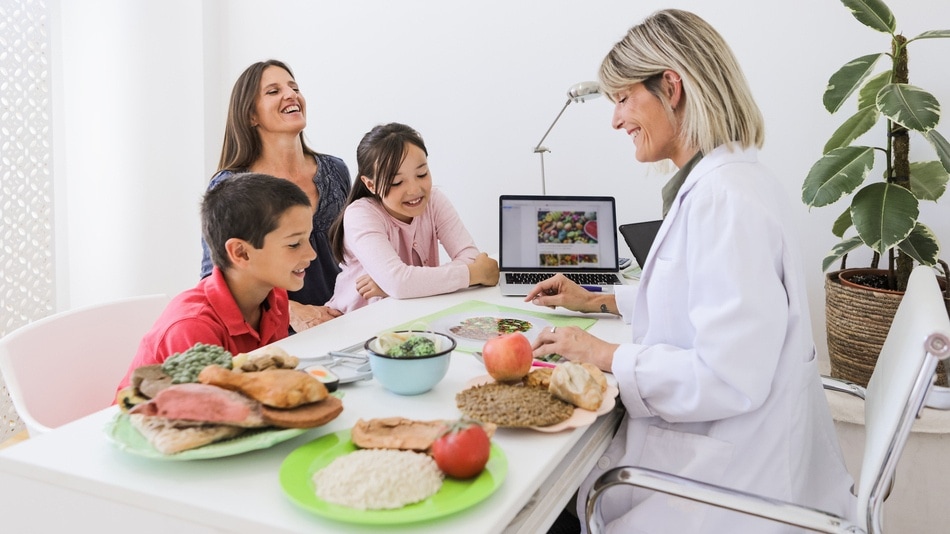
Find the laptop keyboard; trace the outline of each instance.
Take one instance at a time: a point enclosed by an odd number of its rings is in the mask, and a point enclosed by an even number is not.
[[[572,281],[580,285],[622,285],[623,283],[616,273],[584,273],[568,272],[562,274]],[[555,273],[523,272],[510,272],[505,274],[507,284],[536,284],[552,276]]]

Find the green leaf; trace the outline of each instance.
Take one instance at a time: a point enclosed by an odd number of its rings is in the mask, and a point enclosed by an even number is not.
[[[877,97],[877,105],[881,112],[891,120],[909,129],[924,132],[935,127],[940,117],[940,104],[934,96],[918,87],[907,84],[890,84],[881,89]]]
[[[853,16],[859,21],[871,28],[880,32],[893,34],[896,27],[895,17],[890,10],[882,0],[842,0],[842,3],[851,11]]]
[[[866,77],[871,73],[876,62],[883,54],[879,53],[859,57],[847,63],[843,66],[830,77],[823,98],[824,107],[831,113],[835,113],[847,99],[861,84]]]
[[[871,129],[877,122],[880,115],[875,107],[867,107],[860,110],[854,115],[846,120],[834,133],[825,145],[823,152],[827,153],[836,148],[846,146],[859,137]]]
[[[950,142],[937,131],[933,129],[923,133],[923,135],[931,144],[934,148],[940,161],[946,171],[950,172]]]
[[[874,156],[872,148],[863,146],[851,146],[834,149],[826,154],[813,165],[805,179],[802,189],[802,202],[809,207],[819,207],[832,204],[843,196],[855,190],[864,180],[873,166]]]
[[[939,245],[935,235],[927,226],[918,223],[907,239],[899,244],[900,250],[907,254],[919,263],[930,266],[934,266],[939,256]]]
[[[913,194],[920,200],[928,200],[935,201],[939,199],[945,191],[947,186],[950,175],[939,161],[929,161],[927,162],[914,162],[910,163],[910,187]]]
[[[939,38],[950,38],[950,30],[930,30],[924,32],[913,38],[907,41],[909,42],[922,39]]]
[[[833,235],[842,238],[846,231],[853,226],[851,215],[850,205],[833,223],[832,230]]]
[[[876,98],[879,91],[891,81],[891,71],[884,71],[869,79],[859,91],[858,102],[858,109],[862,109],[868,107],[876,107]]]
[[[909,190],[897,185],[881,182],[866,186],[854,195],[851,210],[852,219],[859,236],[870,247],[883,256],[889,250],[907,238],[915,226],[919,211],[918,200]]]
[[[822,262],[822,270],[827,271],[829,267],[843,256],[858,247],[864,244],[864,243],[859,236],[854,236],[835,245]]]

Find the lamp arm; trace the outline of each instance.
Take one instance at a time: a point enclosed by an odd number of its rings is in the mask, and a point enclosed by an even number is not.
[[[542,146],[543,141],[544,141],[572,101],[570,98],[569,98],[564,105],[552,123],[542,137],[534,149],[534,153],[541,153],[549,151],[548,149]]]

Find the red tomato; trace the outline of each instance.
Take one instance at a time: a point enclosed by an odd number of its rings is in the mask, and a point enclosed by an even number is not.
[[[484,429],[478,423],[470,421],[460,421],[453,424],[439,437],[434,441],[431,449],[432,455],[438,466],[447,476],[462,479],[472,478],[482,472],[490,457],[490,440]]]

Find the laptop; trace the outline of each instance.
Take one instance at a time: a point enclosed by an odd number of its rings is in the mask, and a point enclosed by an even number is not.
[[[619,226],[619,231],[637,262],[640,267],[644,266],[649,252],[659,229],[663,221],[657,220],[655,221],[649,221],[624,224]]]
[[[613,286],[625,284],[620,272],[616,231],[616,210],[614,197],[578,196],[501,195],[499,199],[499,247],[500,287],[502,295],[524,296],[539,282],[559,272],[591,291],[613,292]]]

